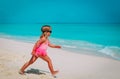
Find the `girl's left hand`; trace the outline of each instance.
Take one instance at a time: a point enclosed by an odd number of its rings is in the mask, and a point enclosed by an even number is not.
[[[61,48],[61,46],[55,46],[55,48]]]

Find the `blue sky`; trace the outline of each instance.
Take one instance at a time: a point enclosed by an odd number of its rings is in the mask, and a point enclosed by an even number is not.
[[[1,0],[0,3],[0,23],[120,23],[120,0],[57,0],[59,1],[55,0]]]

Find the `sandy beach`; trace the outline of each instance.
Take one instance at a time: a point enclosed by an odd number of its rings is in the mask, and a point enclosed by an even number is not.
[[[52,60],[54,67],[54,68],[59,70],[60,71],[57,75],[56,74],[57,78],[53,78],[50,73],[46,62],[41,59],[39,59],[33,64],[26,69],[26,75],[20,75],[18,72],[21,67],[24,63],[30,59],[31,55],[31,51],[33,47],[33,44],[10,39],[0,38],[0,78],[3,79],[120,79],[120,61],[115,60],[107,58],[94,56],[85,55],[72,52],[65,51],[61,49],[58,49],[48,48],[48,54]],[[86,51],[82,51],[80,52],[84,52]]]

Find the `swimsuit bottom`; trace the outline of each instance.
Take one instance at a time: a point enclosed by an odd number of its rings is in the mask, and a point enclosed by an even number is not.
[[[47,54],[46,50],[42,49],[38,49],[40,50],[37,50],[35,54],[37,57],[42,56],[46,56]]]

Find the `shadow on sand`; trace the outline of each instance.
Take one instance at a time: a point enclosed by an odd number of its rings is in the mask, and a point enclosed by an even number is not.
[[[28,70],[24,73],[32,74],[43,75],[45,75],[45,73],[50,73],[47,71],[36,69],[32,68]]]

